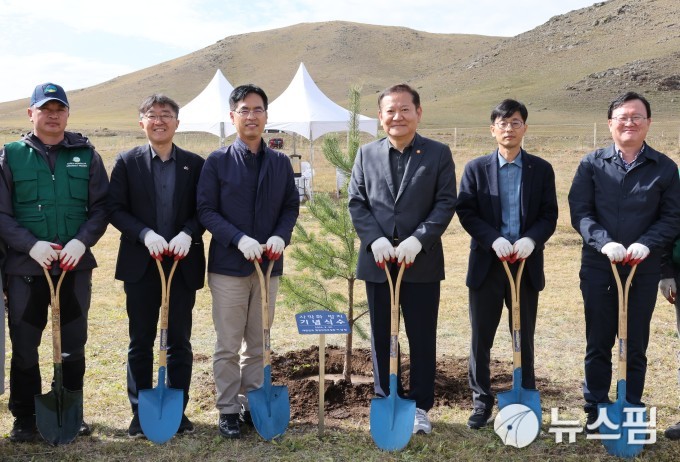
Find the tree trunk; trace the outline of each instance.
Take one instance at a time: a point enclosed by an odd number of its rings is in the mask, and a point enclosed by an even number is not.
[[[351,383],[352,365],[352,355],[353,333],[354,318],[353,315],[353,292],[355,279],[351,277],[348,281],[348,299],[349,305],[347,314],[350,330],[346,337],[346,345],[343,368],[343,379]]]

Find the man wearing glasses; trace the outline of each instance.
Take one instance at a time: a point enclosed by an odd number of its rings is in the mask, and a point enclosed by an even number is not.
[[[209,251],[208,268],[208,282],[213,298],[213,319],[217,337],[213,361],[219,416],[218,428],[221,435],[227,438],[241,438],[240,422],[252,425],[246,393],[263,385],[263,328],[261,308],[260,285],[253,263],[257,261],[267,270],[263,258],[275,261],[269,288],[270,312],[270,327],[274,314],[274,304],[283,267],[283,250],[290,240],[299,211],[299,194],[295,184],[291,162],[285,154],[270,149],[261,137],[267,121],[268,100],[264,90],[250,83],[235,88],[230,95],[230,117],[238,135],[233,144],[211,153],[202,172],[198,188],[198,210],[200,221],[212,235]]]
[[[651,106],[643,96],[630,91],[614,99],[609,106],[608,122],[613,144],[596,150],[583,158],[578,167],[568,196],[572,225],[583,237],[580,284],[584,302],[586,333],[585,378],[583,388],[587,418],[586,432],[598,433],[598,403],[609,403],[609,392],[612,375],[612,353],[618,326],[618,296],[610,264],[615,262],[622,280],[626,279],[633,265],[638,265],[628,298],[627,385],[627,402],[641,406],[647,363],[646,353],[650,332],[650,322],[656,301],[662,252],[680,232],[680,184],[677,165],[668,157],[650,147],[645,141],[651,122]]]
[[[166,279],[174,260],[179,260],[170,290],[167,353],[168,382],[170,387],[183,390],[184,394],[183,407],[188,403],[193,359],[191,342],[192,314],[197,290],[204,286],[205,258],[202,237],[204,229],[199,223],[196,211],[196,188],[205,159],[198,155],[179,148],[172,141],[179,124],[179,107],[175,101],[165,95],[155,94],[144,99],[139,108],[139,125],[147,137],[148,143],[119,154],[112,169],[109,202],[111,222],[121,233],[115,277],[124,283],[130,340],[128,352],[127,376],[128,394],[133,414],[127,435],[132,438],[144,437],[138,415],[138,391],[153,387],[154,344],[158,328],[159,313],[161,302],[161,280],[155,259],[161,260]],[[191,433],[195,427],[184,413],[177,433]]]
[[[525,151],[522,147],[528,113],[525,104],[506,98],[491,111],[491,133],[499,146],[494,152],[474,159],[466,165],[461,181],[457,209],[459,220],[471,237],[469,263],[466,283],[469,289],[469,314],[472,332],[469,365],[469,381],[473,396],[473,412],[467,423],[468,427],[479,430],[490,422],[495,399],[491,390],[490,375],[490,353],[502,313],[503,303],[511,309],[511,293],[510,286],[502,261],[508,261],[512,274],[516,274],[520,261],[525,260],[524,276],[520,284],[520,309],[522,369],[522,388],[535,389],[534,360],[534,338],[539,292],[545,287],[543,250],[546,242],[555,230],[558,213],[554,170],[548,162]],[[509,325],[512,332],[512,316],[509,310]]]

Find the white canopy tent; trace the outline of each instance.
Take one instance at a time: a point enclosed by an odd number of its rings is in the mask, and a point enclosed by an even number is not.
[[[219,68],[210,82],[200,94],[180,109],[178,132],[184,132],[195,131],[208,132],[220,137],[220,145],[224,145],[224,139],[235,132],[229,113],[229,97],[233,89]]]
[[[278,98],[269,104],[267,129],[275,129],[287,132],[297,133],[310,141],[310,161],[313,169],[313,141],[325,134],[333,132],[343,132],[349,130],[350,111],[335,103],[321,91],[310,76],[303,63],[301,63],[296,74],[287,88]],[[359,115],[358,120],[359,130],[377,136],[378,120],[361,115]]]
[[[269,104],[267,128],[297,133],[309,140],[313,141],[326,133],[347,131],[350,116],[350,112],[327,97],[318,87],[310,76],[303,63],[301,63],[296,74],[287,88],[278,98]],[[359,130],[377,136],[377,119],[359,115]]]

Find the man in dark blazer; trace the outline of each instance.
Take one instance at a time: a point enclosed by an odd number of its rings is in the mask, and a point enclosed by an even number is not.
[[[515,276],[520,260],[526,261],[520,289],[522,371],[522,387],[535,389],[534,362],[534,335],[539,293],[545,286],[543,250],[545,243],[555,230],[558,213],[554,170],[547,161],[529,154],[521,148],[528,114],[525,104],[507,98],[492,110],[491,117],[491,133],[498,143],[498,148],[490,154],[472,160],[466,166],[461,180],[457,211],[461,224],[471,236],[469,263],[466,284],[469,289],[469,314],[472,332],[469,365],[469,381],[473,394],[474,411],[466,425],[477,430],[490,422],[495,399],[490,389],[490,353],[501,316],[504,302],[509,309],[512,301],[509,282],[502,263],[503,259],[511,263],[511,271]],[[512,319],[509,315],[511,331]]]
[[[405,327],[410,347],[410,385],[408,397],[416,401],[416,414],[413,432],[430,433],[432,427],[426,412],[433,406],[436,353],[436,331],[440,292],[440,281],[444,279],[444,259],[441,238],[454,214],[456,205],[456,190],[455,169],[450,149],[446,145],[423,137],[416,133],[422,112],[418,93],[408,85],[400,84],[384,90],[378,98],[379,119],[387,137],[363,146],[358,150],[349,185],[349,210],[361,244],[358,258],[357,277],[365,281],[370,315],[375,389],[377,396],[389,396],[390,306],[390,291],[384,269],[386,263],[394,260],[409,267],[404,273],[400,298]],[[391,270],[394,279],[399,265],[393,264]],[[404,394],[400,384],[399,389],[391,391]]]
[[[139,108],[140,124],[149,142],[118,155],[112,172],[109,200],[111,222],[121,233],[121,237],[115,277],[124,282],[130,339],[127,370],[128,394],[133,413],[128,433],[130,437],[143,437],[137,411],[139,390],[153,388],[154,343],[156,338],[161,300],[161,280],[155,259],[161,260],[167,277],[173,260],[180,260],[171,285],[169,305],[167,372],[170,387],[184,390],[184,409],[188,401],[193,357],[191,344],[192,312],[197,290],[203,287],[205,276],[205,257],[202,236],[204,229],[197,220],[196,189],[204,161],[199,155],[184,150],[174,145],[173,136],[179,124],[177,103],[166,96],[157,94],[144,99]],[[184,414],[177,433],[193,432],[193,424]]]

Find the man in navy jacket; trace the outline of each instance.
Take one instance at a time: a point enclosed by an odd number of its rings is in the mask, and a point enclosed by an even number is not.
[[[284,154],[268,148],[262,137],[267,119],[268,99],[263,89],[249,83],[235,88],[230,96],[230,116],[238,136],[233,144],[213,152],[206,161],[198,186],[198,211],[200,221],[212,235],[208,260],[208,282],[213,298],[213,319],[217,337],[213,363],[217,395],[217,407],[220,413],[218,428],[221,434],[228,438],[240,438],[240,422],[252,423],[245,392],[261,387],[263,382],[263,355],[260,285],[253,263],[256,259],[260,263],[263,255],[269,260],[276,260],[272,273],[269,295],[270,326],[274,315],[274,304],[283,266],[282,252],[289,241],[299,212],[299,195],[290,161]]]
[[[586,432],[597,432],[598,404],[610,402],[608,396],[612,375],[612,353],[618,326],[618,297],[610,263],[638,264],[628,298],[627,385],[626,401],[634,405],[641,405],[647,364],[646,351],[649,340],[651,318],[656,302],[656,290],[660,275],[661,255],[680,232],[680,184],[677,165],[670,158],[647,145],[645,139],[651,123],[650,103],[641,95],[630,91],[613,100],[608,109],[608,123],[614,144],[590,153],[579,164],[568,196],[572,225],[583,237],[580,283],[584,301],[586,330],[585,378],[583,388],[587,418]],[[630,272],[630,266],[619,265],[617,269],[623,281]]]
[[[461,224],[471,236],[469,264],[466,282],[469,289],[469,309],[472,334],[469,365],[469,380],[473,395],[474,410],[467,423],[470,428],[478,429],[486,425],[491,418],[494,401],[490,383],[490,352],[501,316],[504,301],[509,308],[511,304],[510,285],[501,260],[516,261],[509,266],[514,275],[521,260],[526,260],[524,274],[520,287],[520,310],[522,366],[522,387],[535,389],[534,362],[534,337],[539,293],[545,286],[543,252],[545,243],[554,232],[558,215],[554,170],[548,162],[521,149],[528,113],[525,104],[507,98],[494,108],[491,114],[491,132],[498,144],[498,148],[490,154],[474,159],[466,165],[461,181],[457,209]],[[512,317],[510,312],[509,321],[512,330]]]

